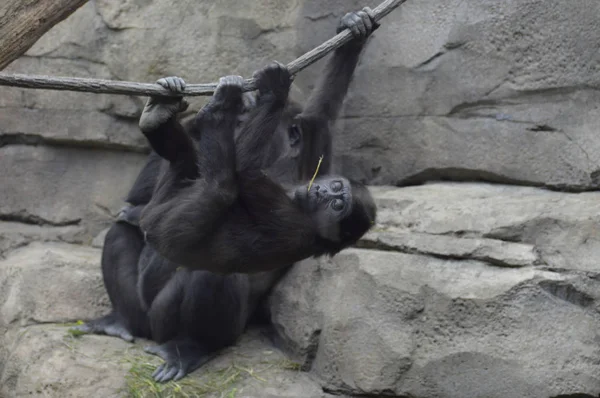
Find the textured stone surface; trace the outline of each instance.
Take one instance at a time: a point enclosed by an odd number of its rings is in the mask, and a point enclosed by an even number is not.
[[[8,398],[25,396],[48,397],[74,397],[93,396],[112,397],[135,396],[154,396],[151,386],[151,369],[161,363],[160,359],[144,353],[141,347],[153,343],[139,339],[134,345],[112,337],[89,335],[74,337],[68,331],[70,326],[64,323],[96,317],[108,312],[108,301],[102,283],[100,271],[100,250],[86,246],[58,243],[33,243],[28,246],[11,251],[5,260],[0,261],[0,396]],[[307,373],[294,370],[298,366],[272,345],[259,329],[252,329],[235,345],[179,383],[184,389],[173,396],[219,397],[224,396],[247,397],[315,398],[328,397]],[[172,384],[163,387],[171,390],[176,386]],[[205,393],[205,383],[212,387]]]
[[[108,311],[109,305],[100,274],[100,250],[89,247],[57,243],[33,243],[28,246],[12,251],[5,260],[0,261],[0,326],[17,325],[23,326],[34,323],[65,322],[99,316]]]
[[[600,394],[600,347],[598,343],[600,296],[597,229],[599,193],[568,194],[536,189],[483,184],[439,183],[401,189],[375,188],[380,211],[378,224],[360,245],[366,248],[346,250],[330,260],[308,260],[295,266],[276,288],[270,299],[274,325],[284,346],[331,391],[359,394],[391,393],[399,396],[457,398],[494,397],[550,397],[573,394]]]
[[[355,248],[343,253],[330,262],[308,262],[297,266],[277,288],[272,298],[275,325],[288,345],[329,390],[360,394],[391,392],[400,396],[429,397],[548,397],[564,394],[586,393],[594,396],[600,393],[600,350],[597,343],[597,331],[600,326],[598,282],[588,277],[526,268],[513,269],[495,268],[474,260],[444,260],[413,254],[381,252]]]
[[[3,193],[0,203],[0,215],[3,219],[52,226],[79,225],[83,226],[81,239],[91,239],[99,232],[108,225],[122,205],[122,201],[144,162],[145,154],[130,154],[126,156],[122,153],[105,150],[97,150],[73,148],[17,145],[9,145],[0,148],[0,169],[11,171],[0,173],[0,183]]]
[[[535,1],[523,0],[504,2],[450,0],[446,1],[425,0],[405,3],[400,10],[386,18],[371,45],[365,52],[345,109],[346,120],[340,126],[337,155],[341,168],[352,176],[380,183],[405,184],[433,179],[482,180],[581,189],[598,186],[600,142],[596,133],[599,114],[596,105],[600,80],[599,53],[600,33],[594,28],[600,4],[594,0],[573,2],[566,0]],[[304,1],[303,15],[312,16],[300,24],[301,50],[307,50],[323,39],[330,20],[316,17],[350,7],[347,2]],[[301,75],[297,81],[306,87],[319,69],[314,68]]]
[[[85,341],[72,338],[68,332],[68,326],[52,325],[35,325],[10,331],[5,339],[12,340],[4,364],[0,366],[0,393],[4,397],[32,396],[37,397],[74,397],[89,396],[120,397],[125,396],[125,376],[129,366],[122,359],[131,345],[120,339],[97,336],[87,336]]]
[[[447,183],[399,189],[376,187],[380,223],[358,246],[328,261],[309,261],[295,267],[275,291],[270,306],[282,341],[327,391],[356,394],[391,394],[424,398],[599,396],[600,193],[571,194],[504,185]],[[599,90],[600,32],[597,27],[600,4],[597,0],[517,0],[501,2],[473,0],[410,1],[386,18],[363,55],[336,134],[336,166],[350,176],[377,184],[408,185],[437,179],[494,182],[586,191],[600,188]],[[63,243],[29,244],[37,240],[102,245],[103,234],[141,166],[147,146],[136,126],[145,98],[10,88],[0,89],[0,354],[0,395],[67,396],[116,396],[124,385],[127,367],[104,356],[121,355],[129,345],[111,338],[84,336],[75,352],[62,326],[37,324],[63,322],[104,313],[107,304],[99,271],[99,250]],[[286,63],[331,37],[338,18],[347,11],[377,5],[380,1],[260,0],[255,2],[100,0],[88,3],[51,31],[6,71],[151,82],[164,75],[179,75],[191,83],[211,82],[226,74],[248,75],[274,58]],[[278,370],[263,385],[250,376],[239,383],[238,396],[326,396],[307,374]],[[268,344],[255,337],[244,340],[253,364],[259,368]],[[322,61],[298,75],[294,82],[307,94],[321,69]],[[218,367],[232,364],[228,353],[214,362]],[[190,113],[204,103],[205,98],[193,98]]]
[[[144,353],[142,349],[149,342],[141,341],[131,344],[116,338],[88,335],[74,339],[68,332],[68,325],[34,325],[29,327],[11,331],[7,337],[11,339],[10,354],[5,363],[0,363],[0,394],[8,398],[25,396],[46,397],[70,397],[99,396],[106,397],[155,396],[150,377],[151,368],[160,364],[162,360]],[[193,396],[207,398],[227,396],[254,398],[322,398],[333,397],[323,392],[317,383],[308,374],[288,368],[294,365],[279,351],[273,348],[258,331],[253,330],[243,337],[237,345],[226,350],[221,355],[178,383],[182,388],[171,395],[176,397]],[[173,391],[173,382],[157,386],[167,391]],[[137,373],[141,366],[147,367],[143,373]],[[212,383],[212,388],[206,388],[204,383]]]
[[[600,192],[562,193],[534,188],[472,183],[433,183],[421,186],[398,189],[386,187],[375,187],[378,210],[378,225],[366,238],[366,245],[377,245],[377,236],[385,233],[392,242],[392,249],[395,241],[408,240],[403,251],[421,252],[449,258],[460,256],[487,261],[497,265],[522,265],[529,260],[533,264],[542,264],[552,268],[600,272]]]
[[[581,190],[599,187],[600,141],[596,132],[600,117],[598,109],[600,74],[600,33],[596,27],[600,4],[595,0],[518,0],[507,2],[467,0],[407,2],[387,17],[362,57],[339,127],[336,156],[340,169],[352,176],[379,184],[408,184],[435,179],[481,180]],[[210,82],[225,74],[251,75],[254,70],[275,59],[286,63],[332,36],[337,19],[350,10],[377,5],[379,1],[292,1],[218,2],[105,0],[90,2],[44,36],[28,53],[9,66],[8,71],[29,73],[93,77],[151,82],[162,76],[178,74],[190,82]],[[145,98],[3,88],[0,98],[0,139],[6,142],[43,142],[142,150],[147,147],[135,126]],[[321,69],[322,62],[301,73],[295,82],[307,93]],[[203,103],[204,99],[194,98],[191,110]]]
[[[74,243],[80,243],[83,227],[79,225],[58,226],[36,225],[27,224],[19,222],[6,222],[0,221],[0,258],[11,250],[28,244],[33,241],[60,241]]]

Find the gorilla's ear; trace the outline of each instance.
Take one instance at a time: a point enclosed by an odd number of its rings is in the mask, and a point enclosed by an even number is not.
[[[302,130],[301,125],[296,123],[292,123],[288,128],[288,135],[290,146],[295,147],[297,147],[302,141],[302,136],[303,134]]]

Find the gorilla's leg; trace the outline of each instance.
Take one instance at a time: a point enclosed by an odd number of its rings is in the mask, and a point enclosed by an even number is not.
[[[151,303],[173,275],[177,265],[167,260],[161,256],[149,245],[145,245],[139,256],[138,265],[138,275],[137,282],[138,296],[140,300],[142,309],[146,312],[150,307]],[[126,223],[133,226],[139,227],[140,215],[145,205],[136,205],[138,206],[128,205],[124,206],[120,211],[117,217],[117,222]]]
[[[149,337],[149,325],[146,314],[141,305],[136,288],[138,272],[137,265],[140,254],[144,245],[143,238],[138,228],[132,226],[126,223],[116,222],[109,230],[106,236],[102,254],[102,270],[105,287],[112,305],[112,313],[73,328],[86,333],[103,334],[119,337],[127,341],[133,341],[133,336],[142,337]]]
[[[83,325],[76,326],[71,328],[85,333],[100,334],[117,337],[129,342],[133,342],[134,338],[132,334],[128,329],[127,324],[123,318],[114,310],[107,315],[88,322]]]
[[[153,376],[156,381],[164,382],[173,379],[177,380],[198,368],[212,358],[221,349],[233,344],[244,330],[248,317],[248,306],[250,290],[248,275],[220,275],[202,271],[190,271],[186,269],[180,269],[160,292],[155,299],[148,314],[152,329],[153,339],[160,345],[144,349],[149,353],[160,356],[166,362],[155,371]]]
[[[145,311],[149,310],[155,298],[173,276],[178,266],[158,254],[150,245],[146,245],[142,251],[138,265],[138,270],[139,274],[137,288],[142,307]]]
[[[141,122],[145,127],[144,133],[156,151],[163,151],[170,164],[158,181],[152,198],[143,211],[140,222],[148,243],[163,256],[176,263],[185,264],[187,257],[199,250],[203,250],[224,216],[238,197],[238,188],[236,172],[235,145],[233,137],[237,119],[242,109],[242,93],[243,79],[238,76],[227,76],[221,79],[212,99],[198,114],[192,127],[194,131],[189,134],[172,117],[165,123],[151,129]],[[202,136],[198,142],[192,141],[191,136]],[[200,255],[192,255],[193,259],[199,259]]]

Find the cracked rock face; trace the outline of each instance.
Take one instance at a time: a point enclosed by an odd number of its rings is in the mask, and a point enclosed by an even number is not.
[[[308,260],[295,266],[275,289],[270,299],[271,314],[282,344],[323,384],[326,391],[356,394],[391,394],[400,396],[458,398],[518,398],[568,396],[597,396],[600,392],[600,346],[597,339],[600,326],[600,244],[598,230],[600,223],[600,193],[567,194],[538,189],[484,184],[437,183],[401,189],[374,188],[380,210],[377,225],[362,241],[359,248],[346,250],[329,260]]]
[[[75,337],[69,333],[69,323],[93,318],[106,314],[110,308],[100,272],[100,250],[92,247],[62,243],[35,243],[13,250],[0,260],[0,396],[4,398],[29,396],[52,397],[96,397],[153,396],[158,395],[152,387],[151,370],[160,364],[161,360],[143,352],[143,347],[153,343],[139,339],[133,344],[114,337],[91,335]],[[220,356],[180,382],[180,390],[172,396],[197,396],[201,397],[234,396],[285,398],[305,397],[324,398],[329,397],[308,374],[294,370],[295,364],[273,346],[261,332],[254,327],[237,344],[222,351]],[[164,386],[166,394],[177,386]]]
[[[600,76],[600,32],[596,27],[600,3],[594,0],[507,1],[451,0],[444,1],[424,0],[408,2],[384,20],[381,28],[365,53],[347,103],[337,142],[337,159],[342,170],[356,178],[379,184],[412,184],[434,179],[466,181],[476,180],[577,190],[596,189],[600,186],[600,140],[597,133],[600,117],[598,108]],[[303,23],[299,34],[309,39],[300,47],[305,51],[320,41],[320,33],[310,33],[314,22],[310,20]],[[308,16],[323,11],[323,1],[304,2]],[[298,77],[297,82],[310,81],[319,71],[312,68]],[[329,21],[316,21],[316,25],[325,28]]]
[[[409,1],[385,18],[362,58],[339,125],[335,156],[340,169],[351,177],[377,184],[408,185],[434,179],[475,180],[542,186],[576,191],[600,188],[600,140],[596,131],[599,124],[600,34],[597,25],[600,3],[596,0],[519,0],[503,2],[473,0]],[[235,2],[157,1],[102,1],[88,2],[65,21],[50,31],[23,57],[11,64],[6,71],[34,74],[47,74],[151,82],[166,75],[179,75],[190,83],[216,82],[222,74],[247,75],[274,59],[287,63],[332,36],[338,18],[348,11],[364,7],[361,1],[325,2],[320,0]],[[135,97],[3,88],[0,98],[0,143],[44,143],[142,151],[148,148],[136,126],[145,98]],[[321,69],[322,62],[300,73],[294,82],[307,93]],[[194,97],[189,112],[196,110],[206,99]]]
[[[102,149],[15,145],[0,146],[0,169],[10,171],[0,173],[0,182],[3,192],[0,202],[0,220],[27,224],[32,237],[37,236],[41,238],[59,233],[59,239],[50,239],[72,242],[88,242],[111,222],[118,209],[123,205],[123,199],[145,161],[145,155],[133,153],[126,154]],[[20,228],[0,227],[8,231],[0,239],[0,256],[2,251],[3,241],[9,242],[18,238]],[[33,227],[39,227],[35,233]]]

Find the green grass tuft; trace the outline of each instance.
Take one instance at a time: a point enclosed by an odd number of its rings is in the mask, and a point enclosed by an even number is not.
[[[67,331],[70,335],[76,338],[86,334],[88,334],[84,332],[77,329],[73,329],[71,328],[67,330]]]
[[[132,365],[126,377],[126,396],[132,398],[145,398],[149,397],[164,398],[198,398],[205,397],[209,394],[216,395],[225,398],[235,398],[237,391],[233,386],[244,377],[243,370],[234,365],[221,369],[207,371],[197,378],[188,376],[176,382],[158,383],[152,378],[152,374],[161,361],[157,358],[138,355],[125,358]]]
[[[76,338],[86,334],[88,333],[75,329],[69,328],[67,331],[70,335]],[[85,323],[81,320],[77,320],[79,321],[69,323],[65,323],[61,325],[64,326],[70,327],[83,325]]]

